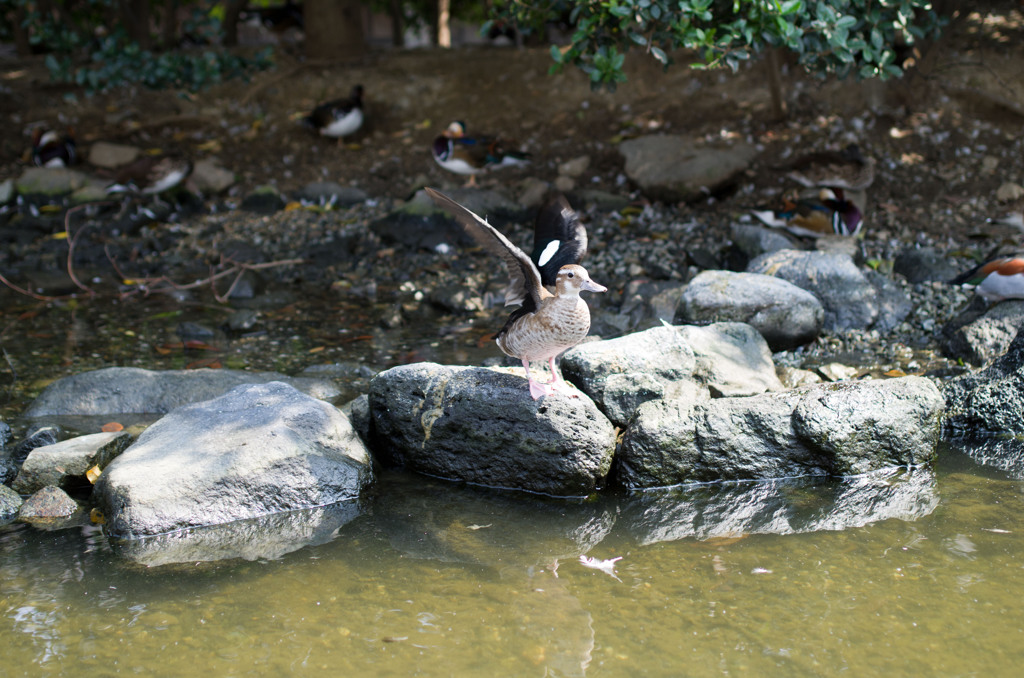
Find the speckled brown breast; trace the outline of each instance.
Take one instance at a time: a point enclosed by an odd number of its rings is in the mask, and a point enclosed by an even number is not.
[[[576,345],[586,337],[590,327],[590,315],[588,306],[582,298],[575,296],[567,298],[553,298],[546,300],[536,313],[524,316],[515,321],[505,334],[497,338],[497,344],[504,353],[513,357],[535,361],[546,360]]]

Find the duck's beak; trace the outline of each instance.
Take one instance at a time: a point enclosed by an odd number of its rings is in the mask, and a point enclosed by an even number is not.
[[[582,285],[580,289],[593,292],[606,292],[607,288],[587,278]]]

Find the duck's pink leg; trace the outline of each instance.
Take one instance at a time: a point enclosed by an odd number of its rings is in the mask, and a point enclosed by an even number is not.
[[[553,392],[560,392],[572,397],[578,397],[579,393],[578,390],[563,379],[555,367],[555,357],[550,357],[549,364],[552,375],[552,379],[547,386]]]
[[[542,396],[550,396],[553,392],[552,387],[547,383],[535,381],[530,374],[529,365],[529,360],[525,359],[521,359],[525,369],[529,384],[531,396],[532,396],[534,400],[538,399]]]

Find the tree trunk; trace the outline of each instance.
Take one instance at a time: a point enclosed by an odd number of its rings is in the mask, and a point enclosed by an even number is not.
[[[150,30],[151,9],[149,0],[119,0],[119,5],[122,21],[130,38],[136,42],[144,49],[150,49],[152,45]]]
[[[450,17],[450,0],[437,0],[437,45],[446,49],[451,47]]]
[[[13,29],[16,48],[18,55],[23,57],[32,55],[32,49],[29,37],[28,29],[23,26],[26,16],[24,8],[22,4],[18,3],[14,7],[13,14],[14,20]]]
[[[784,120],[787,116],[787,109],[781,77],[781,65],[780,61],[779,48],[769,47],[766,51],[766,59],[765,66],[767,71],[772,107],[771,114],[774,121]]]
[[[307,0],[304,4],[304,19],[306,36],[305,49],[307,57],[311,59],[342,59],[362,56],[366,48],[363,27],[363,3],[353,0]]]
[[[162,49],[170,49],[174,47],[178,38],[178,22],[177,20],[179,0],[166,0],[162,19],[160,44]]]
[[[392,33],[392,45],[395,47],[404,47],[404,18],[401,0],[391,0],[390,5],[390,13]]]
[[[228,0],[225,5],[225,16],[222,24],[223,30],[223,36],[222,41],[224,46],[232,47],[238,45],[238,22],[241,12],[245,7],[248,0]]]

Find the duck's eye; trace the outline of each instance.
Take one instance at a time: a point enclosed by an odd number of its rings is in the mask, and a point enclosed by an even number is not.
[[[574,277],[574,273],[572,272],[568,272],[567,275],[568,278],[572,278]]]

